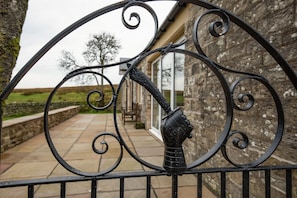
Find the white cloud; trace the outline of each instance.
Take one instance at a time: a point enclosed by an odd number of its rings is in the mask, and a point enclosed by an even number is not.
[[[88,23],[70,34],[55,46],[43,57],[36,64],[25,76],[18,85],[17,87],[53,87],[65,76],[58,68],[58,62],[62,49],[71,51],[80,56],[84,50],[85,44],[89,39],[91,35],[105,31],[114,34],[121,42],[122,48],[118,57],[131,57],[137,55],[147,44],[153,35],[154,25],[151,18],[148,13],[139,8],[134,8],[130,11],[140,11],[142,20],[140,27],[136,30],[129,30],[122,25],[121,18],[121,9],[104,15]],[[37,0],[30,0],[27,14],[21,38],[21,49],[13,75],[15,75],[28,60],[52,38],[65,28],[81,18],[96,10],[113,3],[118,2],[118,0]],[[152,2],[148,3],[155,9],[159,17],[159,25],[168,14],[175,2],[173,1],[163,1],[161,2]],[[117,68],[113,71],[106,72],[106,75],[117,83],[119,78]]]

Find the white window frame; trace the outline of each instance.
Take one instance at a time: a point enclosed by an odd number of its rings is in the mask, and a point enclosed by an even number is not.
[[[153,103],[154,99],[152,95],[151,98],[151,121],[150,132],[154,134],[154,135],[163,142],[162,137],[160,129],[161,125],[162,115],[162,110],[160,106],[159,106],[158,110],[159,118],[159,128],[155,128],[153,125]],[[175,52],[173,55],[173,66],[171,69],[172,74],[171,77],[171,84],[170,91],[171,89],[170,98],[170,105],[173,110],[175,103],[175,78]],[[158,61],[160,61],[160,69],[162,73],[163,63],[162,59],[163,61],[164,56],[161,56],[152,62],[151,73],[151,75],[154,76],[154,69],[153,65]],[[159,83],[160,82],[157,87],[162,93],[162,74],[159,80],[158,78]],[[181,42],[184,38],[184,36],[177,41],[177,43]]]

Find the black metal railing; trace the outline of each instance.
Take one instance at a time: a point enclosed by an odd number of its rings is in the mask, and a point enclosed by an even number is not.
[[[113,173],[102,176],[91,177],[75,176],[46,178],[42,179],[21,180],[2,182],[0,184],[0,188],[14,188],[23,186],[27,187],[28,197],[33,198],[35,193],[34,189],[41,186],[53,184],[59,184],[60,187],[56,189],[60,197],[66,197],[67,185],[68,184],[79,182],[89,182],[90,188],[90,197],[100,197],[100,192],[97,191],[100,187],[97,183],[100,181],[119,180],[119,197],[125,197],[125,179],[134,178],[145,178],[146,183],[145,192],[145,197],[150,197],[154,196],[152,190],[152,178],[166,176],[168,173],[156,171],[146,171],[148,172],[118,173]],[[227,175],[230,173],[236,173],[241,174],[242,185],[241,196],[239,193],[238,196],[245,197],[251,197],[250,178],[250,174],[254,172],[264,172],[264,182],[263,188],[266,194],[262,197],[274,197],[271,191],[271,172],[279,170],[285,171],[284,180],[286,188],[285,189],[285,197],[293,197],[293,184],[294,182],[292,177],[294,170],[296,174],[297,166],[262,166],[264,167],[259,167],[248,170],[243,168],[230,168],[225,167],[221,168],[199,169],[186,171],[184,174],[189,174],[197,176],[196,191],[197,198],[202,198],[203,190],[203,179],[206,175],[219,174],[219,180],[220,184],[218,194],[219,197],[228,197],[227,190]],[[171,197],[177,197],[178,193],[178,175],[173,175],[171,186],[172,191]]]
[[[11,81],[0,95],[1,103],[8,97],[19,82],[41,57],[66,36],[79,27],[94,19],[114,10],[122,9],[122,21],[127,29],[137,29],[140,22],[140,16],[136,13],[131,14],[131,17],[135,17],[138,21],[137,25],[130,25],[124,16],[127,9],[134,6],[142,7],[150,13],[155,23],[154,30],[154,36],[144,49],[136,56],[122,62],[101,66],[95,66],[78,69],[68,74],[52,91],[45,106],[44,117],[44,129],[47,142],[55,158],[63,167],[77,176],[16,181],[0,181],[0,188],[27,186],[28,190],[28,197],[34,197],[34,189],[36,185],[60,184],[60,197],[66,197],[67,183],[86,181],[90,181],[91,191],[91,197],[97,197],[97,181],[115,179],[120,180],[120,197],[125,197],[125,178],[146,177],[146,197],[151,197],[151,178],[168,175],[172,177],[172,197],[178,197],[178,177],[185,174],[192,174],[197,176],[197,197],[202,197],[202,184],[206,175],[219,174],[220,189],[218,193],[220,197],[227,197],[228,173],[241,173],[242,198],[251,196],[250,176],[253,172],[264,173],[264,179],[265,197],[272,197],[271,192],[271,172],[277,170],[285,171],[284,180],[286,184],[285,197],[294,197],[293,188],[297,165],[288,165],[260,166],[272,156],[281,142],[285,126],[285,121],[283,105],[277,91],[264,76],[250,72],[238,71],[222,65],[208,57],[200,42],[199,28],[204,17],[214,15],[220,18],[209,26],[209,34],[215,38],[227,35],[231,23],[235,24],[260,44],[273,58],[285,73],[297,91],[297,79],[296,74],[287,62],[267,40],[245,22],[231,13],[205,1],[195,0],[176,1],[179,7],[192,4],[207,10],[193,24],[192,37],[176,44],[170,44],[156,49],[152,48],[159,34],[158,18],[155,12],[149,5],[147,0],[130,0],[117,3],[98,10],[77,21],[58,34],[36,53]],[[104,150],[96,149],[96,141],[103,136],[114,138],[120,146],[120,154],[116,162],[104,172],[84,172],[70,165],[59,153],[56,149],[49,131],[49,125],[48,114],[53,97],[61,86],[70,79],[78,75],[87,73],[103,77],[111,88],[113,96],[105,106],[99,107],[88,102],[91,108],[98,110],[106,109],[113,106],[114,122],[116,133],[102,133],[95,137],[91,144],[94,152],[103,156],[108,150],[108,142],[103,141],[100,145],[105,145]],[[203,156],[189,164],[186,163],[183,146],[185,140],[192,137],[194,126],[181,108],[171,109],[170,105],[153,82],[138,67],[145,58],[155,53],[164,54],[175,52],[204,63],[218,80],[218,85],[222,87],[225,103],[225,121],[222,132],[214,145]],[[145,89],[154,97],[166,114],[162,121],[161,132],[164,143],[164,162],[162,167],[147,162],[135,154],[129,147],[122,136],[118,126],[117,115],[117,103],[121,88],[127,76]],[[249,137],[245,132],[231,128],[234,121],[234,111],[243,112],[255,107],[255,99],[251,93],[241,94],[235,100],[235,91],[240,83],[253,80],[264,86],[270,95],[276,111],[276,132],[271,144],[261,156],[251,162],[241,163],[233,161],[228,151],[228,142],[232,142],[233,146],[238,149],[243,150],[249,147]],[[117,168],[121,162],[124,150],[128,152],[133,158],[146,167],[152,169],[152,171],[121,173],[114,173],[113,170]],[[117,89],[106,76],[92,70],[104,67],[113,67],[122,64],[129,64],[128,68],[121,80]],[[205,168],[199,167],[211,159],[220,149],[225,160],[233,167]],[[223,72],[239,75],[230,85]],[[179,46],[192,42],[195,50],[180,49]],[[104,95],[99,89],[89,94]],[[246,104],[243,106],[238,105],[235,101]]]

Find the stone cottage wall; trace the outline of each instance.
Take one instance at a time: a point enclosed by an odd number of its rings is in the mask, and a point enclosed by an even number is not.
[[[297,132],[297,92],[283,71],[268,53],[251,37],[231,22],[229,32],[224,36],[217,38],[210,35],[208,31],[209,24],[219,17],[210,14],[202,20],[198,32],[202,49],[207,56],[222,66],[229,69],[256,74],[264,76],[275,89],[282,101],[285,115],[285,129],[282,141],[274,154],[262,165],[281,164],[292,164],[297,162],[296,152]],[[187,140],[184,147],[188,163],[192,162],[206,154],[215,144],[219,140],[226,122],[226,103],[223,87],[211,67],[191,57],[186,57],[185,72],[185,113],[195,128],[192,139]],[[248,23],[263,35],[281,54],[297,72],[297,0],[260,0],[242,1],[238,0],[232,1],[213,0],[211,2],[233,13]],[[277,125],[277,113],[273,99],[263,84],[255,80],[244,80],[236,89],[234,94],[236,105],[242,108],[249,104],[246,96],[242,104],[236,99],[240,94],[249,93],[256,99],[252,108],[246,111],[234,110],[234,116],[232,129],[242,132],[249,137],[249,147],[244,150],[236,149],[230,140],[227,144],[227,152],[235,163],[248,163],[257,159],[269,148],[274,138]],[[284,177],[285,172],[277,171],[272,171],[272,193],[274,197],[284,197],[285,186]],[[251,197],[264,197],[263,173],[250,174],[250,189]],[[241,193],[241,173],[231,173],[226,175],[228,179],[227,189],[231,197],[235,197]],[[206,11],[196,6],[190,6],[189,19],[185,25],[185,34],[187,38],[191,39],[194,23],[197,18]],[[213,158],[199,167],[215,167],[232,166],[223,157],[219,151]],[[205,183],[217,193],[220,191],[219,175],[210,175],[203,177]],[[229,87],[237,78],[245,76],[228,72],[222,72],[226,79]],[[189,50],[196,50],[191,41],[186,47]],[[293,196],[297,196],[296,185],[293,185]],[[294,172],[294,182],[297,177]]]
[[[142,96],[140,99],[141,110],[140,121],[141,122],[145,124],[145,128],[148,129],[151,127],[151,96],[149,92],[144,88],[142,88],[141,87],[139,95],[140,93]],[[145,73],[149,78],[151,75],[151,68],[149,67],[151,64],[147,62],[147,60],[144,61],[143,60],[139,66],[139,67],[143,73]],[[134,89],[135,88],[134,93],[137,93],[137,88],[135,85]],[[136,97],[135,100],[136,102]]]

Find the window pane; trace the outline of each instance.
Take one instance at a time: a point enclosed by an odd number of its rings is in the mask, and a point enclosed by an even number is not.
[[[184,67],[185,55],[176,53],[175,56],[175,75],[174,79],[175,83],[174,102],[174,108],[184,106]]]
[[[157,129],[159,129],[159,119],[160,121],[159,114],[159,105],[157,101],[153,98],[152,103],[152,126]],[[159,59],[158,61],[153,64],[152,69],[152,80],[154,84],[158,87],[160,86],[159,83],[160,83],[161,73],[161,67]]]
[[[165,55],[162,60],[162,77],[161,75],[162,81],[162,93],[168,103],[171,104],[171,100],[172,84],[172,76],[173,60],[174,54],[172,53],[168,53],[170,54]],[[164,110],[163,112],[162,110],[162,116],[166,115],[165,114]]]
[[[170,100],[170,95],[172,88],[172,77],[173,59],[173,53],[170,53],[163,57],[162,62],[162,92],[165,97],[168,103],[169,102],[170,104],[171,98]]]

